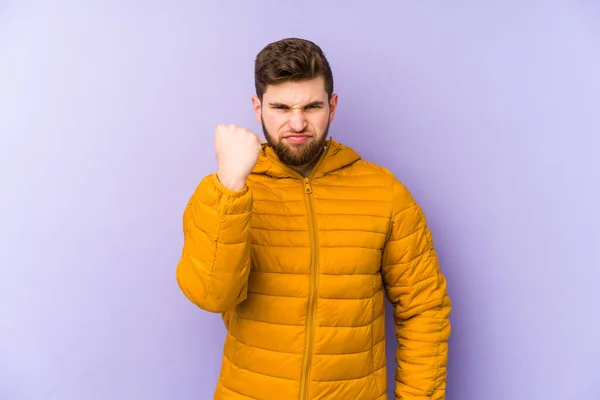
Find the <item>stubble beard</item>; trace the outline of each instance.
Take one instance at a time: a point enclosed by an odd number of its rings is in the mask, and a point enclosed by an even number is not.
[[[280,161],[289,166],[294,167],[301,167],[309,164],[319,157],[325,146],[329,130],[329,122],[327,125],[323,135],[318,139],[312,138],[302,151],[294,151],[284,143],[283,138],[278,141],[266,130],[264,120],[262,122],[262,129],[267,142],[273,149]]]

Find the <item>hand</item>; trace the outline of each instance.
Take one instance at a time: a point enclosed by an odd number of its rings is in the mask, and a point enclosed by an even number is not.
[[[217,171],[217,175],[222,185],[231,190],[236,191],[242,190],[245,187],[247,178],[256,164],[261,148],[261,140],[259,136],[244,128],[231,124],[233,125],[218,125],[215,134],[215,150],[218,166]]]

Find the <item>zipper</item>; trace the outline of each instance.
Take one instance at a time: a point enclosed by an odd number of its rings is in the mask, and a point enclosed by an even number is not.
[[[307,325],[305,350],[300,391],[300,400],[306,400],[308,395],[308,390],[310,373],[312,361],[312,348],[314,340],[314,320],[316,305],[316,299],[318,284],[318,263],[319,257],[318,248],[318,232],[316,226],[314,214],[314,205],[310,180],[307,176],[304,180],[305,197],[307,208],[307,212],[309,220],[309,225],[311,252],[311,279],[307,320]]]
[[[307,327],[305,347],[305,352],[303,361],[299,400],[307,400],[310,379],[310,373],[312,361],[312,350],[314,339],[314,323],[316,304],[316,298],[318,283],[318,259],[319,261],[318,230],[316,224],[314,205],[313,190],[311,184],[311,180],[320,165],[325,158],[331,146],[329,144],[308,176],[306,177],[282,163],[277,159],[270,157],[272,161],[277,163],[294,174],[300,181],[303,185],[304,195],[307,211],[310,237],[311,255],[311,279],[307,320]]]

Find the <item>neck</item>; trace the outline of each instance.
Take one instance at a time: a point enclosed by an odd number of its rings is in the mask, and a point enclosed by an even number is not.
[[[290,166],[290,168],[291,168],[303,176],[306,177],[311,173],[313,168],[314,168],[315,163],[311,162],[311,163],[301,166],[293,167],[295,166]]]
[[[323,147],[319,152],[309,163],[299,166],[290,166],[290,169],[291,168],[305,177],[309,175],[312,171],[323,154],[325,147]]]

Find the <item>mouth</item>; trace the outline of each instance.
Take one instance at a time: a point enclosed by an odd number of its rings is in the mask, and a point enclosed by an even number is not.
[[[312,135],[304,134],[294,134],[292,135],[288,135],[284,136],[284,140],[285,139],[291,143],[297,143],[295,144],[303,143],[312,137],[310,136]]]

